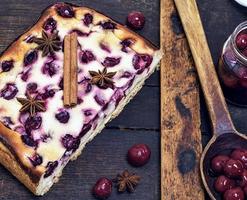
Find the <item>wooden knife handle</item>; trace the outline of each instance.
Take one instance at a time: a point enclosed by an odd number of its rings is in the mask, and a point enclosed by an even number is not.
[[[231,132],[236,131],[234,127],[227,108],[225,100],[219,83],[210,52],[201,21],[197,5],[195,0],[174,0],[180,16],[190,47],[194,60],[199,77],[204,94],[209,112],[213,128],[214,134],[222,134],[227,132]]]

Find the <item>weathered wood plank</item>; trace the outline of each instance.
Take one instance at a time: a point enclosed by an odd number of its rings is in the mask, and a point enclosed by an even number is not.
[[[164,52],[164,58],[161,63],[161,150],[161,200],[168,200],[178,199],[189,200],[200,200],[204,199],[203,187],[200,182],[199,165],[199,161],[202,149],[200,128],[199,97],[198,81],[196,79],[196,74],[191,57],[189,48],[178,17],[175,8],[173,0],[161,0],[161,45]]]

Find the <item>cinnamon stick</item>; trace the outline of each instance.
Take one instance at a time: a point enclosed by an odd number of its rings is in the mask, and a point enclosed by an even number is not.
[[[78,86],[77,81],[78,83],[77,72],[77,45],[78,47],[77,35],[76,33],[72,33],[71,35],[70,42],[71,57],[70,68],[70,75],[71,73],[70,80],[71,84],[70,85],[70,105],[73,106],[77,104],[77,90]]]
[[[64,39],[64,64],[63,68],[64,68],[63,86],[64,102],[64,106],[70,106],[70,92],[71,74],[71,69],[70,65],[71,61],[71,48],[70,50],[71,37],[70,35],[66,35]]]

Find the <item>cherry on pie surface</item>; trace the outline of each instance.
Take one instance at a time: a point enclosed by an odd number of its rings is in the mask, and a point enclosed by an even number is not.
[[[36,24],[14,42],[8,48],[0,57],[0,162],[29,189],[36,195],[44,195],[58,179],[67,163],[75,158],[80,154],[86,143],[93,139],[104,127],[107,122],[117,116],[125,106],[141,88],[145,81],[154,71],[161,58],[161,52],[144,39],[111,19],[91,9],[58,2],[46,9]],[[76,31],[78,38],[78,103],[75,107],[67,108],[63,106],[63,40],[66,35]]]

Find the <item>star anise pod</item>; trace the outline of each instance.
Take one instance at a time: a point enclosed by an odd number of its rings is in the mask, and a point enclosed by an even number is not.
[[[90,80],[91,84],[92,84],[96,85],[101,88],[105,89],[109,87],[112,88],[114,83],[112,79],[113,77],[116,73],[117,72],[107,72],[107,70],[105,67],[102,71],[98,70],[98,72],[94,71],[89,71],[89,73],[92,77],[91,82]]]
[[[33,116],[37,113],[35,112],[44,112],[46,109],[44,103],[46,103],[42,100],[38,100],[34,97],[32,97],[28,94],[27,93],[27,98],[18,98],[17,96],[17,100],[22,104],[21,110],[20,108],[20,112],[29,112],[31,116]]]
[[[128,170],[125,170],[122,174],[118,174],[115,180],[117,183],[118,191],[121,192],[125,192],[127,189],[127,191],[132,193],[133,191],[134,193],[135,188],[138,184],[141,178],[141,177],[133,173],[128,172]]]
[[[40,38],[33,38],[32,41],[39,45],[35,48],[38,50],[41,50],[42,52],[42,57],[47,56],[49,53],[52,54],[56,51],[60,50],[61,43],[58,34],[58,32],[55,32],[50,35],[49,35],[44,31],[42,31],[42,37]]]

